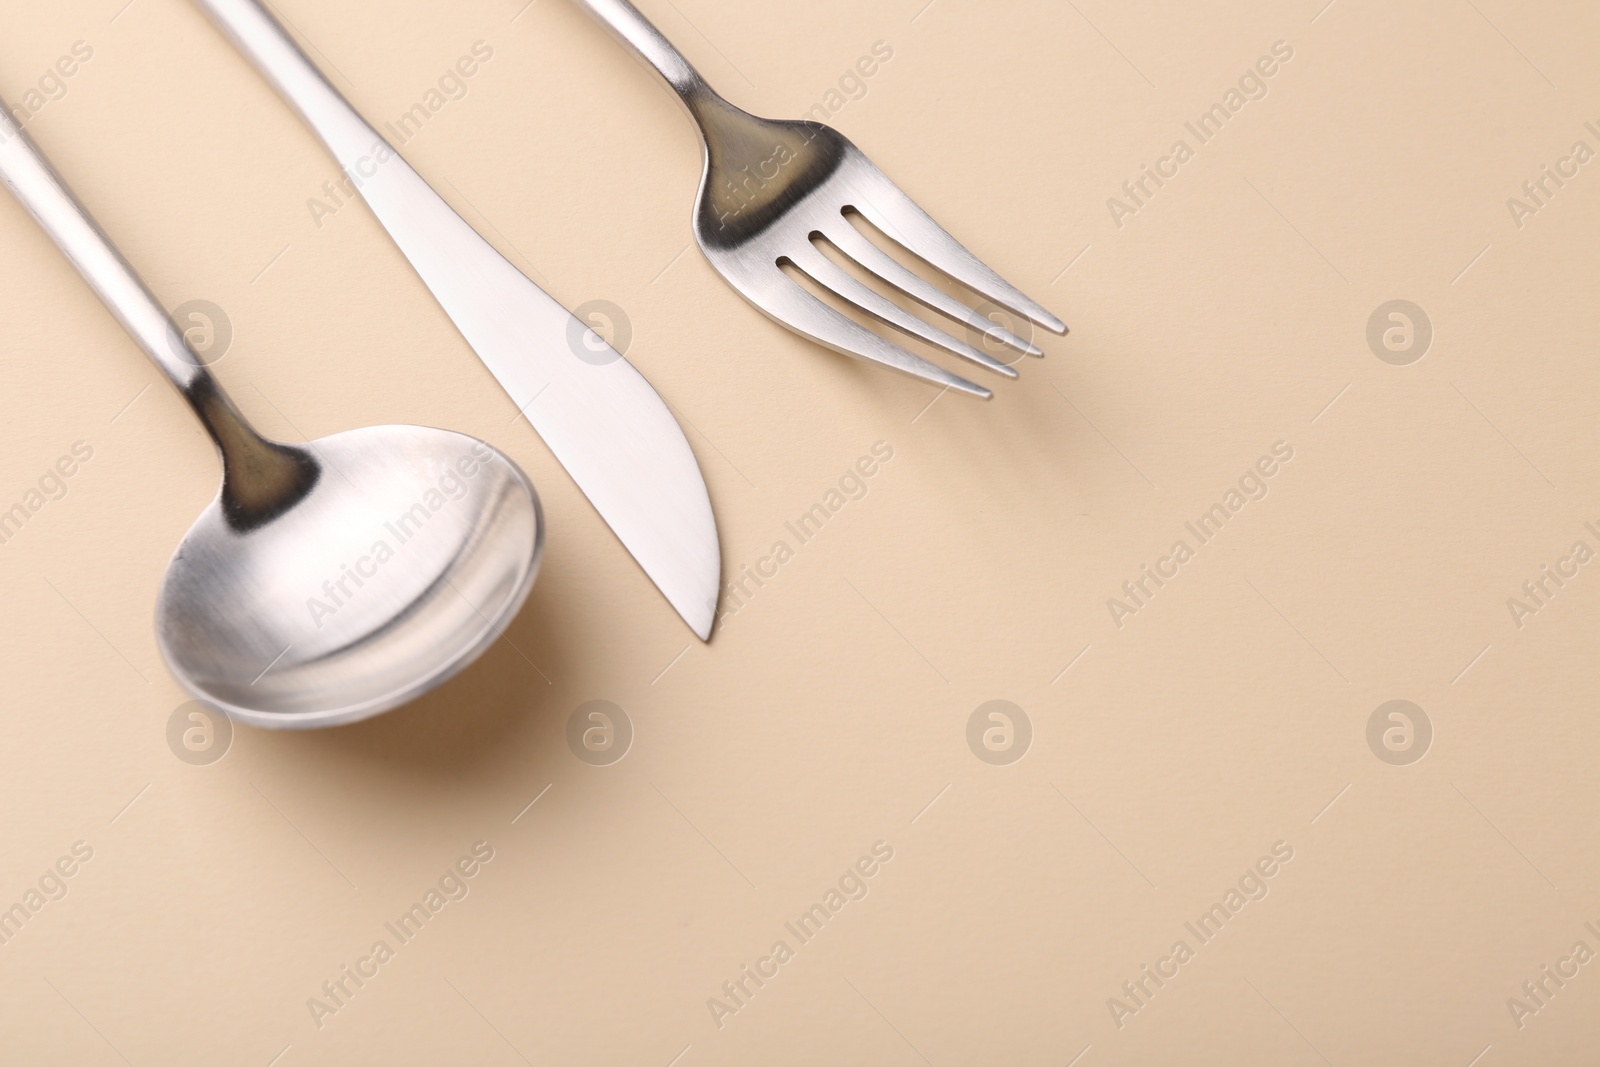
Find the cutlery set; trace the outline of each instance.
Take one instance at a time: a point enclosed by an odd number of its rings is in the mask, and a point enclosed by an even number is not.
[[[221,491],[187,533],[166,569],[156,611],[158,645],[183,688],[241,721],[268,728],[311,728],[360,720],[407,702],[458,672],[491,645],[525,602],[538,569],[545,525],[535,488],[511,460],[481,441],[449,431],[409,426],[368,427],[295,446],[267,440],[247,423],[139,277],[4,108],[0,108],[0,177],[189,404],[220,453]],[[495,250],[352,108],[258,0],[194,0],[316,133],[460,332],[608,525],[692,630],[707,641],[715,618],[721,575],[720,546],[707,488],[687,441],[664,401],[627,360],[591,335],[585,359],[574,358],[567,338],[588,329]],[[628,0],[575,0],[666,79],[703,133],[704,168],[693,218],[693,236],[707,259],[736,291],[780,324],[829,348],[985,400],[991,392],[865,329],[829,300],[1008,378],[1013,367],[908,311],[859,279],[840,261],[976,334],[1031,356],[1041,350],[909,269],[871,238],[872,231],[988,301],[1058,334],[1063,322],[994,273],[926,214],[841,134],[817,122],[758,119],[721,98]]]

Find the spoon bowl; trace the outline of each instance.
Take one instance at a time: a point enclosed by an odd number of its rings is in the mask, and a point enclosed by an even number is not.
[[[240,721],[267,728],[314,728],[356,721],[395,707],[441,683],[480,655],[521,607],[537,574],[544,525],[536,492],[515,463],[480,440],[447,431],[410,426],[385,426],[349,431],[296,447],[269,440],[254,429],[221,388],[162,306],[0,102],[0,180],[44,229],[186,402],[216,447],[224,470],[220,492],[191,528],[169,564],[157,605],[157,639],[165,660],[182,687]]]
[[[482,441],[449,431],[409,426],[378,426],[341,433],[299,447],[278,445],[307,473],[308,487],[267,519],[243,519],[225,489],[191,527],[170,562],[157,604],[157,637],[165,659],[183,688],[240,721],[266,728],[315,728],[357,721],[411,700],[460,671],[492,643],[524,603],[537,572],[544,537],[541,509],[532,485],[516,465]]]

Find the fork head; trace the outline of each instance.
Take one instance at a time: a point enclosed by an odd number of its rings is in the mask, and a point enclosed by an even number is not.
[[[1043,355],[1037,347],[923,279],[877,246],[851,220],[857,214],[907,251],[1001,307],[1056,333],[1067,333],[1062,321],[990,270],[923,211],[842,134],[817,122],[760,119],[718,98],[694,109],[705,137],[706,161],[694,219],[695,238],[711,264],[751,303],[781,324],[830,348],[974,396],[989,399],[991,391],[947,371],[857,324],[791,278],[784,267],[793,268],[838,300],[886,324],[1009,378],[1017,372],[980,348],[930,324],[863,283],[822,250],[828,244],[838,256],[901,293],[962,324],[974,341],[985,336],[1026,354]]]

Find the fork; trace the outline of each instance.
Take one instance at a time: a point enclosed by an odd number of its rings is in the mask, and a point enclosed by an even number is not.
[[[783,268],[792,267],[835,298],[885,324],[1009,378],[1018,377],[1014,368],[913,314],[858,280],[819,247],[819,238],[854,265],[908,297],[1022,353],[1043,356],[1036,346],[926,281],[872,242],[850,217],[857,214],[899,246],[988,300],[1058,334],[1068,332],[1060,319],[1013,287],[953,238],[842,134],[814,120],[778,121],[756,117],[719,97],[675,47],[627,0],[575,0],[666,79],[701,130],[705,162],[693,222],[695,238],[708,260],[741,295],[777,322],[828,347],[975,397],[990,399],[992,391],[949,372],[857,324],[791,278]]]

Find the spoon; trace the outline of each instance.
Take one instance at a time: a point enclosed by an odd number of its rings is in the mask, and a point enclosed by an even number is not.
[[[537,572],[545,530],[539,500],[526,475],[507,457],[475,438],[442,430],[410,426],[379,426],[343,432],[298,446],[271,441],[251,428],[141,280],[0,102],[0,177],[189,404],[219,451],[223,472],[220,492],[187,533],[166,569],[156,610],[158,644],[173,675],[189,693],[240,721],[267,728],[313,728],[361,720],[407,702],[446,680],[482,653],[523,605]]]

